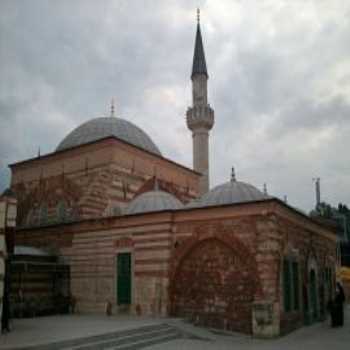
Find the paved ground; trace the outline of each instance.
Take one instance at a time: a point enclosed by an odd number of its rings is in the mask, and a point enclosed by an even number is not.
[[[261,340],[238,334],[225,335],[213,333],[205,329],[193,326],[176,319],[139,318],[127,316],[110,317],[102,316],[90,316],[84,315],[43,317],[32,319],[15,320],[13,324],[14,329],[11,333],[0,336],[0,349],[5,349],[70,339],[140,327],[142,326],[168,323],[185,331],[204,339],[200,340],[188,339],[180,339],[144,348],[150,350],[171,349],[182,350],[190,349],[195,350],[218,349],[223,350],[228,349],[251,350],[259,349],[280,350],[323,350],[350,350],[350,306],[346,311],[345,327],[334,329],[329,327],[329,322],[319,323],[296,331],[284,337],[272,340]]]
[[[314,325],[302,328],[286,336],[271,340],[255,339],[249,336],[245,336],[240,334],[225,335],[211,334],[211,340],[202,341],[202,340],[181,339],[162,344],[143,348],[146,350],[159,350],[163,349],[170,350],[224,350],[228,349],[247,350],[350,350],[350,308],[348,308],[345,326],[341,328],[331,328],[328,322],[314,324]],[[198,331],[197,335],[206,336],[205,332],[199,333]],[[190,331],[192,327],[185,327]]]
[[[57,316],[41,317],[29,319],[17,319],[13,320],[13,331],[7,334],[0,335],[0,349],[5,348],[11,348],[49,343],[57,341],[66,340],[112,332],[135,328],[149,325],[163,323],[164,320],[148,318],[124,316],[115,316],[109,317],[102,315],[61,315]]]

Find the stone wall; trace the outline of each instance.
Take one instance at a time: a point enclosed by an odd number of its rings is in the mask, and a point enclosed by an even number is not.
[[[175,249],[172,258],[170,296],[170,312],[174,315],[185,317],[196,323],[215,328],[238,331],[246,333],[252,333],[252,306],[256,297],[262,293],[261,284],[255,257],[256,226],[254,217],[241,216],[231,217],[221,211],[221,220],[216,219],[215,210],[209,209],[192,215],[195,221],[183,222],[178,222],[175,229]],[[201,220],[203,213],[207,220]]]
[[[9,313],[5,311],[9,309],[8,305],[9,289],[9,271],[8,269],[9,255],[13,253],[14,245],[15,227],[17,211],[17,200],[12,195],[4,194],[0,196],[0,320],[2,320],[3,312],[7,315]],[[8,326],[8,317],[4,317],[5,321],[2,325],[6,328],[10,327]]]
[[[155,213],[153,217],[149,215],[146,221],[136,216],[127,218],[108,218],[97,220],[89,220],[82,223],[59,225],[55,227],[51,227],[27,230],[22,230],[17,233],[17,244],[32,245],[40,248],[51,249],[63,256],[70,265],[71,285],[71,292],[77,300],[77,312],[105,312],[107,302],[111,302],[114,313],[126,311],[124,307],[120,309],[117,304],[117,281],[116,277],[117,265],[116,255],[121,252],[130,252],[132,259],[132,302],[127,308],[127,312],[149,315],[166,315],[168,300],[168,271],[170,252],[172,241],[170,233],[170,216],[166,214],[160,215]]]
[[[42,226],[81,219],[106,216],[120,215],[129,201],[143,191],[151,189],[155,175],[159,181],[161,188],[173,194],[185,203],[197,196],[198,190],[199,175],[190,170],[175,163],[114,139],[108,139],[96,143],[82,146],[78,148],[55,153],[12,165],[12,172],[11,187],[15,191],[18,202],[18,226]]]
[[[6,248],[5,237],[6,205],[5,200],[0,199],[0,321],[2,318],[2,314],[3,300],[4,292],[5,270]]]
[[[304,324],[303,291],[304,284],[309,289],[307,277],[311,258],[315,257],[319,271],[318,286],[320,292],[318,296],[318,320],[324,315],[326,303],[330,296],[325,284],[324,275],[325,268],[335,269],[335,234],[302,215],[278,203],[271,203],[244,205],[232,209],[230,213],[225,213],[226,208],[221,208],[221,218],[219,218],[220,208],[208,209],[193,215],[192,221],[183,214],[183,223],[179,218],[175,230],[175,244],[180,253],[174,253],[170,293],[171,303],[170,307],[173,314],[186,316],[196,322],[215,327],[251,332],[258,336],[271,337],[288,332]],[[300,305],[297,311],[284,312],[282,290],[282,264],[285,256],[297,257],[300,284],[298,289]],[[225,295],[225,288],[236,291],[230,284],[231,279],[225,277],[231,270],[231,262],[222,262],[230,256],[242,272],[248,269],[246,282],[242,282],[238,275],[234,276],[242,285],[242,291],[250,302],[235,302],[235,293]],[[227,317],[233,314],[228,305],[236,305],[239,315],[236,319]],[[231,240],[231,243],[222,245],[222,238]],[[238,259],[242,250],[244,253],[242,259]],[[260,287],[252,291],[251,286]],[[197,277],[200,281],[197,286]],[[239,249],[233,247],[239,245]]]
[[[336,251],[335,234],[325,233],[320,227],[317,231],[312,224],[305,222],[303,218],[298,221],[290,216],[278,217],[278,225],[282,239],[282,251],[281,258],[287,257],[299,263],[299,275],[300,287],[299,294],[300,306],[297,310],[286,312],[283,307],[282,268],[282,262],[279,266],[280,270],[278,274],[279,280],[279,288],[281,304],[281,334],[287,333],[297,328],[306,323],[324,319],[326,316],[327,303],[332,297],[334,291],[336,259]],[[317,304],[316,317],[311,315],[310,302],[310,268],[315,270],[317,278]],[[326,269],[332,270],[332,286],[327,285],[325,274]]]
[[[204,235],[189,240],[185,244],[177,247],[180,253],[175,253],[173,264],[174,268],[170,292],[171,304],[171,314],[176,316],[185,317],[198,324],[215,328],[251,333],[251,312],[253,300],[259,286],[259,280],[257,274],[254,257],[249,251],[239,240],[224,234],[215,233],[208,237]]]
[[[307,274],[311,260],[321,270],[335,265],[335,234],[275,200],[265,202],[247,203],[229,206],[115,217],[109,217],[50,227],[17,231],[18,243],[56,249],[71,263],[71,289],[78,302],[78,310],[82,312],[104,312],[107,300],[112,303],[114,312],[126,311],[117,306],[116,283],[116,257],[119,252],[130,252],[132,257],[132,303],[126,310],[132,313],[151,315],[164,315],[169,314],[187,317],[194,322],[208,326],[239,331],[265,337],[276,336],[301,326],[304,320],[303,297],[303,284],[308,283]],[[283,308],[282,281],[282,264],[285,256],[297,257],[300,268],[300,306],[298,310],[286,313]]]

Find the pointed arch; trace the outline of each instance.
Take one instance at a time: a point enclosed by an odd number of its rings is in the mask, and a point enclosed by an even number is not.
[[[261,284],[258,276],[256,262],[254,257],[247,246],[231,234],[217,232],[209,235],[198,235],[191,238],[177,248],[172,258],[169,293],[170,299],[170,314],[177,316],[186,317],[195,322],[212,327],[251,333],[251,320],[252,304],[257,294],[261,293]]]

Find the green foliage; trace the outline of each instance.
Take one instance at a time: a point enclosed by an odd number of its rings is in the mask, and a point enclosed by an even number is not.
[[[325,202],[321,202],[316,208],[316,211],[319,216],[326,218],[332,218],[332,209],[331,205]]]
[[[349,217],[350,215],[350,211],[347,206],[347,205],[340,203],[338,205],[338,212],[345,215]]]
[[[330,220],[334,221],[338,226],[337,231],[338,236],[342,239],[349,239],[350,227],[350,210],[346,204],[339,203],[337,207],[333,207],[329,204],[325,202],[321,202],[315,209],[310,212],[310,216],[315,217],[319,217]]]

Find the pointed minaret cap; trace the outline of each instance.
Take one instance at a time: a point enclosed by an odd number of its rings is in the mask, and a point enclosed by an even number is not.
[[[236,178],[235,171],[234,167],[232,167],[231,172],[231,182],[236,182]]]
[[[191,79],[193,79],[194,75],[199,74],[204,74],[208,79],[208,76],[205,57],[200,27],[200,11],[198,7],[197,12],[197,29],[195,43],[195,48],[194,53],[192,70]]]

